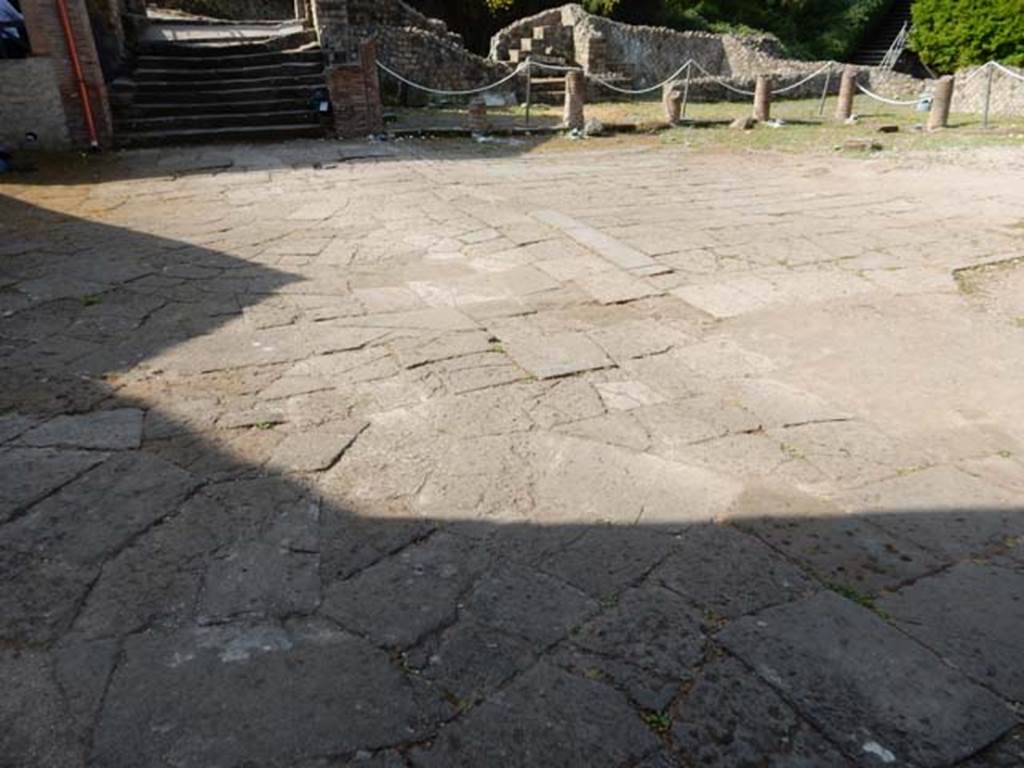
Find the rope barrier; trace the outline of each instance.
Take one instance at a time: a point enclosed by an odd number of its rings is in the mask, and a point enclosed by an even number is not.
[[[1024,81],[1024,76],[1021,75],[1013,71],[999,62],[989,62],[1005,74],[1020,81]]]
[[[894,106],[910,106],[918,104],[920,100],[919,98],[905,101],[890,99],[879,95],[872,92],[857,82],[856,86],[859,90],[870,98],[874,99],[880,102]]]
[[[381,70],[409,86],[433,94],[445,96],[465,96],[479,94],[494,89],[503,85],[519,75],[526,65],[522,64],[506,77],[492,84],[475,89],[461,90],[448,90],[434,89],[415,82],[408,79],[391,69],[378,60],[376,64]]]
[[[671,75],[666,79],[656,85],[642,89],[627,89],[616,86],[594,75],[590,75],[591,79],[611,90],[628,95],[641,95],[653,92],[661,89],[667,84],[675,80],[680,74],[694,63],[692,59],[685,63]]]
[[[529,63],[531,66],[554,71],[561,71],[565,72],[574,71],[582,71],[582,67],[576,66],[565,66],[553,65],[535,61],[530,58]]]
[[[992,68],[995,62],[990,62],[977,67],[966,76],[961,79],[958,79],[957,84],[960,86],[964,86],[972,80],[979,74]]]
[[[728,90],[741,95],[750,96],[755,96],[754,92],[741,89],[735,87],[718,77],[711,74],[697,62],[691,59],[691,63],[703,74],[710,79],[716,82]]]
[[[812,80],[831,68],[834,63],[830,61],[825,65],[805,78],[794,84],[770,91],[774,95],[779,95],[796,89]]]

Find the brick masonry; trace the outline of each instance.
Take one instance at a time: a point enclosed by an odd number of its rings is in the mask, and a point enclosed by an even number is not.
[[[375,63],[377,56],[376,43],[371,40],[360,44],[358,61],[334,65],[327,70],[327,82],[334,113],[335,129],[338,136],[344,138],[364,136],[381,132],[384,128],[379,83]]]
[[[49,59],[55,77],[63,108],[68,140],[71,146],[88,147],[89,141],[84,111],[56,3],[37,2],[24,4],[25,21],[32,46],[33,57]],[[102,68],[92,33],[92,28],[85,0],[66,0],[68,13],[101,146],[109,145],[112,137],[112,122]],[[61,114],[50,107],[49,121]],[[1,62],[0,67],[8,66],[8,62]],[[41,104],[38,109],[46,109]]]
[[[0,60],[0,144],[21,146],[28,132],[36,133],[39,147],[47,149],[62,149],[69,145],[68,127],[60,92],[58,75],[55,69],[54,60],[46,57],[34,57],[25,59]]]

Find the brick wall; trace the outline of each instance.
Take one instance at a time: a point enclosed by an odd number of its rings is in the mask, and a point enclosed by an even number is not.
[[[0,59],[0,144],[19,146],[27,132],[34,132],[38,138],[38,146],[47,149],[66,149],[69,145],[68,127],[58,83],[59,78],[52,59],[41,57],[34,57],[25,59]]]
[[[55,74],[66,120],[67,132],[72,146],[87,147],[89,142],[82,102],[72,68],[71,60],[57,8],[56,2],[33,2],[24,4],[23,8],[33,55],[49,59]],[[93,35],[85,0],[66,0],[70,21],[99,138],[101,145],[109,145],[112,134],[112,122],[102,68]]]
[[[376,66],[377,50],[375,41],[366,41],[360,45],[356,61],[335,65],[328,68],[326,78],[334,115],[336,133],[341,138],[364,137],[384,130],[380,89]]]

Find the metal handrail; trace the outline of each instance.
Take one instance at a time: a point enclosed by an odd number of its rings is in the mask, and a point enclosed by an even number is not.
[[[910,27],[908,22],[904,22],[899,33],[884,56],[880,65],[881,69],[892,71],[905,51],[909,36]]]

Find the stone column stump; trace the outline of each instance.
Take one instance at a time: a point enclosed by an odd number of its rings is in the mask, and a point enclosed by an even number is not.
[[[771,105],[771,83],[769,78],[764,75],[758,75],[756,82],[754,100],[754,110],[753,115],[754,119],[760,122],[765,122],[770,119]]]
[[[945,76],[936,81],[927,127],[929,131],[948,127],[948,120],[953,96],[955,80],[953,76]]]
[[[838,99],[838,103],[835,115],[836,120],[841,121],[846,121],[852,118],[854,98],[856,91],[856,80],[858,73],[856,68],[847,66],[843,71],[840,84]]]
[[[565,76],[565,100],[563,120],[564,126],[567,130],[583,130],[585,126],[585,100],[586,88],[583,72],[578,70],[571,70]]]
[[[682,93],[679,89],[677,81],[665,85],[663,89],[663,103],[666,119],[669,125],[678,125],[681,119]]]

